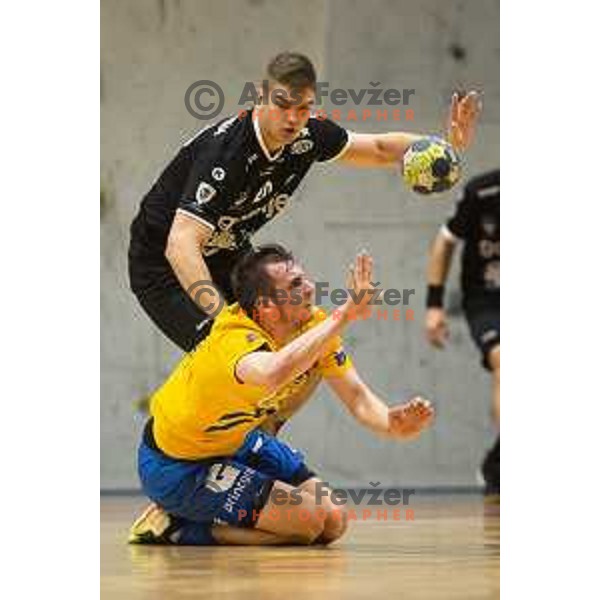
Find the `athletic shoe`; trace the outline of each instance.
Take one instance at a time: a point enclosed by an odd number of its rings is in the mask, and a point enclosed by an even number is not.
[[[181,526],[176,519],[172,517],[156,504],[152,503],[133,524],[129,533],[128,543],[133,544],[172,544],[177,541],[173,536],[180,530]]]

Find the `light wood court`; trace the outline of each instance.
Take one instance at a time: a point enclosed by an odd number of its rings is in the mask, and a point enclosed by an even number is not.
[[[358,520],[350,524],[349,532],[342,540],[327,548],[168,547],[128,546],[125,542],[129,525],[145,503],[142,497],[101,497],[101,596],[103,600],[169,600],[218,597],[262,600],[307,597],[331,600],[359,598],[488,599],[499,598],[500,525],[499,505],[485,504],[480,496],[416,496],[411,498],[410,506],[414,512],[414,521],[406,520],[401,509],[401,520],[392,520],[392,508],[388,508],[388,521],[377,520],[375,511],[370,519],[362,520],[361,509],[357,511]]]

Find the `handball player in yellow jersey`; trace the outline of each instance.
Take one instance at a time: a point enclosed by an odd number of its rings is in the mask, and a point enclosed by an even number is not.
[[[233,281],[239,303],[226,307],[217,317],[210,333],[177,367],[151,400],[151,417],[144,430],[138,458],[139,474],[145,494],[154,502],[133,525],[129,542],[202,545],[219,544],[241,544],[256,545],[329,543],[342,536],[347,525],[343,514],[322,491],[324,485],[305,464],[303,455],[275,437],[272,433],[306,401],[318,382],[324,379],[358,422],[378,434],[399,439],[415,438],[433,421],[434,409],[428,401],[418,397],[390,409],[362,380],[344,350],[340,334],[350,321],[359,321],[369,310],[373,260],[364,253],[358,256],[348,275],[348,288],[356,293],[330,317],[313,304],[315,286],[289,251],[278,245],[268,245],[248,252],[235,267]]]

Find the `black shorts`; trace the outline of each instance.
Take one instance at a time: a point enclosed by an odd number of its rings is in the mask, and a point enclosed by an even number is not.
[[[143,308],[157,326],[169,339],[186,352],[193,350],[210,332],[212,321],[209,316],[202,311],[181,285],[165,258],[135,253],[130,248],[129,257],[129,272],[130,286]],[[220,253],[214,257],[205,258],[205,262],[210,272],[212,281],[228,304],[235,301],[231,280],[231,274],[235,265],[242,255],[252,248],[249,244],[234,252]],[[193,292],[198,293],[201,289],[194,287]]]
[[[500,344],[500,309],[495,307],[485,308],[481,307],[477,309],[466,309],[465,314],[469,327],[472,338],[482,354],[482,366],[487,369],[492,370],[489,361],[490,352]]]
[[[175,285],[135,293],[142,307],[156,325],[167,337],[184,351],[189,352],[208,335],[212,327],[212,319],[199,308],[182,287]]]

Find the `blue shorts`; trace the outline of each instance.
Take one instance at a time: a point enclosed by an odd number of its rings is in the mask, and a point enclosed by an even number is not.
[[[170,514],[196,524],[201,523],[206,526],[205,534],[213,524],[222,523],[244,527],[254,527],[259,512],[267,502],[273,483],[277,480],[297,486],[315,475],[305,465],[303,455],[269,434],[257,429],[247,435],[243,445],[233,456],[196,461],[175,459],[164,454],[156,445],[152,437],[150,421],[146,428],[138,453],[138,470],[144,493]],[[211,537],[207,534],[205,543],[211,543]]]

